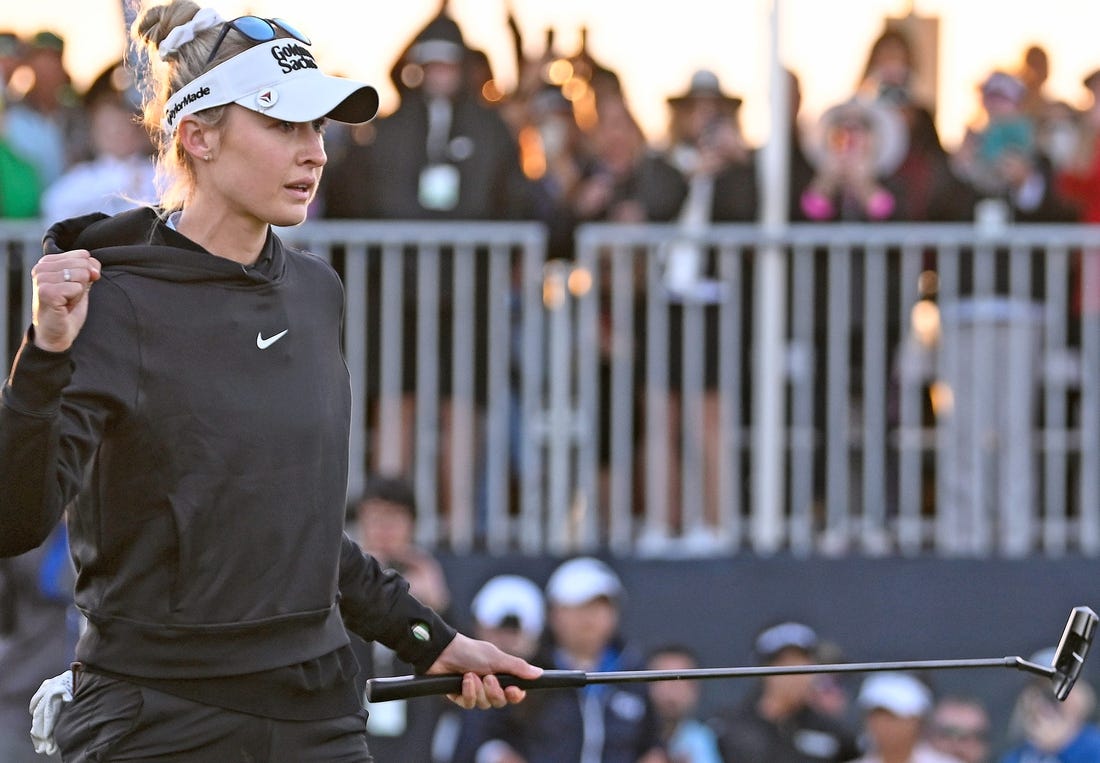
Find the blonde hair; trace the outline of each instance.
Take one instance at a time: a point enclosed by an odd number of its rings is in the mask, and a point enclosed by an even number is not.
[[[193,160],[179,142],[178,131],[166,137],[163,127],[165,105],[174,93],[208,70],[248,48],[252,43],[235,31],[225,37],[214,59],[208,65],[207,60],[222,29],[221,24],[197,33],[192,41],[183,45],[163,61],[158,51],[159,45],[173,29],[190,21],[202,8],[192,0],[171,0],[166,3],[146,8],[132,24],[130,35],[135,44],[144,48],[147,55],[148,67],[143,83],[143,122],[157,149],[157,165],[158,187],[163,188],[160,203],[166,212],[181,208],[194,188]],[[225,119],[226,106],[216,106],[195,113],[193,117],[211,126],[217,126]]]

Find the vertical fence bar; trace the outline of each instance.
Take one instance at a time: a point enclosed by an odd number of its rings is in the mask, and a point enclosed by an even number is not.
[[[818,438],[815,425],[814,388],[825,381],[817,378],[816,359],[821,348],[817,347],[815,332],[815,253],[811,245],[799,244],[793,248],[791,260],[792,276],[791,321],[788,363],[791,391],[791,413],[789,425],[790,459],[788,473],[790,512],[790,544],[793,552],[803,555],[812,553],[814,543],[815,505],[819,497],[814,495],[816,457]]]
[[[482,254],[466,241],[454,246],[453,258],[454,310],[452,323],[453,339],[452,374],[450,394],[450,440],[443,467],[449,471],[449,533],[452,547],[461,553],[472,550],[475,533],[473,481],[477,435],[477,407],[475,376],[477,366],[483,359],[478,357],[478,333],[484,328],[478,325],[475,303],[479,291],[477,277],[484,263],[478,261]]]
[[[536,423],[542,420],[542,402],[545,378],[549,374],[568,374],[570,369],[559,369],[544,363],[545,333],[545,313],[543,307],[543,271],[545,252],[541,241],[528,240],[522,253],[522,335],[520,349],[522,364],[519,407],[521,412],[519,480],[521,493],[519,547],[525,553],[532,554],[541,552],[544,546],[543,519],[544,513],[543,488],[544,461],[541,443],[542,432]]]
[[[969,439],[967,443],[969,474],[965,475],[972,489],[964,509],[971,533],[970,553],[980,555],[989,553],[994,546],[994,517],[998,515],[997,496],[993,494],[992,471],[997,444],[995,436],[996,408],[1000,403],[992,393],[993,368],[998,359],[995,327],[991,309],[995,286],[996,251],[990,243],[980,242],[975,249],[972,274],[974,285],[973,315],[964,347],[963,372],[966,378],[966,404],[970,408],[961,412],[967,417]]]
[[[399,244],[387,243],[381,250],[380,273],[379,366],[377,444],[372,460],[375,469],[387,473],[398,473],[410,467],[402,456],[408,451],[406,439],[410,433],[405,430],[402,419],[405,315],[403,278],[405,254]]]
[[[611,316],[610,337],[610,431],[609,520],[610,534],[617,538],[633,538],[633,499],[634,461],[635,349],[636,343],[634,313],[635,309],[635,268],[634,253],[629,245],[615,244],[610,255],[611,278],[610,303]]]
[[[936,479],[934,549],[940,553],[958,554],[963,546],[965,508],[963,504],[967,491],[962,484],[960,460],[963,456],[962,432],[966,414],[956,403],[956,397],[962,400],[963,372],[963,352],[961,332],[962,310],[960,291],[961,259],[958,246],[939,246],[937,255],[938,293],[941,321],[941,335],[937,377],[931,391],[931,399],[935,421],[934,439]]]
[[[1068,253],[1063,245],[1053,245],[1046,250],[1042,265],[1046,290],[1044,297],[1041,329],[1033,329],[1041,338],[1029,360],[1026,346],[1020,348],[1014,341],[1013,348],[1016,365],[1012,372],[1029,374],[1029,379],[1042,385],[1032,392],[1033,398],[1043,397],[1043,430],[1039,439],[1042,444],[1042,502],[1031,496],[1032,513],[1038,515],[1042,549],[1051,556],[1064,554],[1067,549],[1068,533],[1067,500],[1068,454],[1068,399],[1067,378],[1061,360],[1068,355],[1066,325],[1071,308],[1068,292]],[[1032,415],[1028,424],[1034,429],[1036,416]],[[1034,401],[1027,411],[1034,413]],[[1028,548],[1018,550],[1024,553],[1035,549]],[[1035,473],[1034,462],[1029,471]]]
[[[579,283],[587,283],[587,287],[578,289],[576,312],[576,341],[572,357],[576,372],[579,445],[577,449],[578,499],[586,510],[599,517],[608,516],[610,509],[604,483],[604,468],[601,455],[604,434],[601,425],[601,418],[607,414],[600,402],[599,385],[603,339],[600,313],[605,309],[603,294],[607,290],[603,260],[591,237],[582,231],[578,238],[578,248],[573,272]],[[628,528],[625,533],[615,524],[608,528],[608,546],[617,553],[627,553],[631,547],[632,540]]]
[[[364,472],[367,466],[365,416],[364,408],[368,400],[367,388],[368,368],[367,346],[368,332],[367,300],[368,288],[367,247],[362,241],[346,245],[346,259],[344,268],[345,294],[345,360],[349,370],[351,390],[351,423],[349,435],[349,462],[348,493],[353,500],[362,492],[364,485]]]
[[[680,333],[680,355],[671,359],[680,364],[680,387],[677,395],[680,411],[678,431],[672,433],[681,450],[679,461],[679,491],[671,496],[671,500],[679,501],[683,533],[686,541],[692,539],[705,540],[708,528],[704,505],[709,486],[713,483],[710,467],[713,462],[708,456],[707,443],[712,441],[708,431],[718,423],[705,420],[704,410],[707,393],[704,377],[705,354],[712,345],[703,318],[703,304],[697,301],[686,300],[682,306]]]
[[[719,277],[725,289],[726,298],[719,308],[719,387],[720,391],[719,432],[719,521],[720,535],[724,535],[728,546],[735,549],[741,546],[744,530],[742,516],[744,509],[742,497],[744,492],[743,465],[746,452],[742,423],[745,413],[742,405],[744,369],[748,353],[742,343],[743,263],[742,250],[724,242],[718,253]]]
[[[858,281],[862,286],[864,311],[863,328],[861,403],[862,445],[859,461],[862,480],[861,503],[862,511],[861,545],[865,552],[881,554],[889,550],[886,522],[886,394],[890,381],[887,371],[887,358],[893,353],[887,345],[887,293],[890,287],[887,277],[887,252],[881,244],[874,244],[865,249],[863,277]]]
[[[1005,387],[1005,400],[995,406],[995,429],[997,436],[996,486],[1000,508],[999,546],[1010,556],[1024,556],[1032,548],[1039,505],[1037,498],[1035,465],[1036,422],[1035,405],[1039,376],[1046,348],[1040,342],[1041,334],[1033,308],[1038,309],[1031,296],[1033,277],[1030,246],[1011,246],[1009,253],[1009,296],[1005,311],[996,330],[998,335],[997,347],[1001,357],[997,367]]]
[[[513,360],[513,332],[519,328],[515,322],[514,300],[518,297],[513,288],[513,267],[511,245],[495,242],[488,247],[488,291],[482,298],[488,303],[486,348],[487,378],[484,445],[480,449],[482,464],[481,473],[475,477],[480,486],[474,491],[477,496],[476,514],[485,525],[484,529],[486,546],[491,553],[502,553],[507,550],[510,536],[508,490],[510,471],[512,400],[510,370]]]
[[[555,370],[548,379],[548,403],[545,417],[547,461],[547,531],[550,545],[558,554],[576,549],[577,529],[572,521],[570,493],[571,409],[569,390],[570,376],[565,372],[569,367],[569,345],[572,333],[565,267],[557,262],[547,265],[544,283],[544,305],[548,315],[548,366]]]
[[[901,327],[902,349],[897,365],[898,403],[898,425],[893,438],[893,445],[897,467],[896,498],[898,515],[896,528],[898,549],[905,555],[916,555],[921,551],[923,542],[922,519],[922,466],[924,443],[921,415],[923,390],[930,370],[928,360],[933,349],[927,342],[933,340],[940,325],[927,326],[928,334],[918,332],[926,326],[914,326],[916,320],[934,319],[930,311],[920,312],[926,307],[934,311],[931,301],[924,303],[914,316],[914,309],[921,298],[920,288],[922,247],[907,244],[901,252],[898,320]]]
[[[783,491],[784,443],[784,412],[785,393],[783,367],[786,331],[787,254],[779,241],[767,240],[760,246],[754,266],[753,341],[753,368],[751,446],[751,506],[750,529],[753,548],[760,553],[773,553],[781,548],[787,529]]]
[[[833,552],[846,550],[849,540],[849,512],[852,505],[849,476],[851,451],[850,446],[849,406],[850,402],[850,332],[852,320],[851,305],[851,276],[853,249],[850,244],[833,242],[829,249],[827,293],[826,361],[827,375],[826,383],[825,482],[826,515],[823,541],[827,550]]]
[[[668,374],[669,370],[669,307],[663,291],[662,273],[655,249],[649,251],[644,263],[645,293],[637,296],[645,310],[645,334],[643,340],[645,348],[644,386],[643,393],[645,405],[643,474],[645,483],[643,542],[662,544],[668,541],[670,534],[670,476],[669,463],[677,456],[668,448],[670,440],[680,441],[681,431],[670,431]]]
[[[441,504],[439,498],[440,414],[439,360],[441,347],[438,332],[441,295],[440,262],[441,251],[437,243],[419,246],[416,267],[417,286],[416,301],[416,340],[415,345],[417,373],[415,378],[414,475],[419,510],[417,519],[418,533],[423,542],[430,546],[440,543],[442,538]]]

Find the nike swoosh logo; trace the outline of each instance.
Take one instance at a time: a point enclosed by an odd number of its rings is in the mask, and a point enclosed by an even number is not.
[[[262,332],[258,332],[256,340],[256,345],[259,349],[263,350],[268,348],[288,333],[288,330],[284,330],[268,338],[262,337]]]

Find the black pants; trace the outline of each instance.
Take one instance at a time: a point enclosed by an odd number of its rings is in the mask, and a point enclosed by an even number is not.
[[[63,708],[54,734],[65,763],[120,761],[149,761],[189,763],[371,763],[367,746],[364,713],[317,721],[288,721],[264,718],[205,705],[95,673],[82,672],[74,700]]]

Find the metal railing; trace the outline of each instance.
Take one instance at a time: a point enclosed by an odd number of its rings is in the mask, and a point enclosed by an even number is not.
[[[1100,547],[1100,231],[1086,226],[1019,226],[990,231],[967,225],[792,226],[773,236],[753,225],[715,226],[687,239],[676,227],[592,225],[579,229],[574,261],[546,261],[544,232],[535,224],[317,221],[280,234],[333,263],[344,280],[347,294],[345,348],[357,404],[352,430],[352,498],[368,470],[399,471],[412,477],[418,495],[420,541],[432,546],[537,553],[608,548],[618,554],[689,555],[788,550],[800,554],[1098,555]],[[41,225],[2,222],[0,240],[9,256],[0,295],[9,302],[2,334],[9,358],[29,315],[29,266],[37,256]],[[767,432],[779,444],[780,470],[757,470],[764,395],[779,395],[780,424]],[[759,388],[766,353],[778,353],[783,371],[775,388]],[[768,251],[780,252],[780,269],[758,267]],[[767,321],[780,332],[760,332]]]

